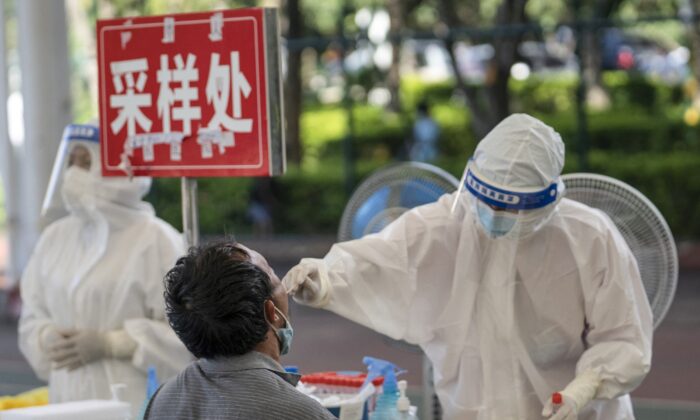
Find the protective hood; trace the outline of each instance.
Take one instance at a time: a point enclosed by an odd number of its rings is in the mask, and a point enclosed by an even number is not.
[[[564,185],[560,178],[564,162],[564,145],[559,134],[542,122],[526,114],[514,114],[503,120],[479,143],[473,157],[469,161],[464,171],[461,184],[471,193],[464,198],[470,202],[470,207],[486,233],[493,237],[523,237],[537,230],[549,220],[564,191]],[[458,193],[454,205],[460,197]]]
[[[542,189],[554,182],[558,182],[564,163],[564,144],[560,136],[554,129],[537,119],[526,114],[513,114],[502,121],[479,143],[473,157],[474,163],[479,170],[489,181],[509,187],[522,188]]]

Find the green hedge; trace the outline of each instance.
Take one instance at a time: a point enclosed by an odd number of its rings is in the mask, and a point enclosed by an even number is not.
[[[593,151],[589,158],[590,172],[604,174],[628,183],[638,189],[656,205],[667,221],[677,240],[681,239],[700,238],[700,178],[697,173],[700,168],[700,154],[675,152],[667,154],[639,153],[633,154],[607,153],[600,151]]]
[[[301,171],[297,168],[290,168],[284,176],[274,178],[279,192],[277,197],[279,204],[274,211],[274,224],[276,233],[333,233],[337,231],[340,218],[350,193],[346,192],[343,163],[339,161],[327,161],[312,171]],[[251,233],[252,227],[246,213],[252,180],[245,178],[199,178],[198,183],[200,233],[205,234],[230,234]],[[153,204],[159,216],[177,228],[182,230],[182,222],[179,179],[160,178],[155,180],[147,200]],[[388,162],[370,161],[355,164],[356,177],[360,181],[372,172]]]
[[[247,231],[246,211],[251,180],[247,178],[199,178],[198,182],[199,220],[201,234],[216,234],[238,232],[242,227],[246,227]],[[169,222],[178,229],[182,229],[180,179],[168,178],[159,178],[154,180],[153,186],[147,200],[153,204],[158,215]]]
[[[602,83],[609,95],[612,106],[619,110],[626,110],[633,109],[648,113],[662,112],[670,106],[678,106],[683,104],[685,100],[682,85],[670,85],[641,76],[622,71],[603,72]],[[514,109],[534,113],[556,114],[562,112],[573,111],[576,106],[576,91],[578,84],[578,77],[574,74],[564,74],[558,75],[533,76],[523,81],[511,80],[509,84]],[[445,88],[438,84],[435,88],[439,93]]]
[[[275,229],[280,232],[297,233],[333,233],[337,232],[341,216],[350,194],[346,189],[343,163],[339,162],[328,162],[317,170],[312,172],[303,172],[295,168],[278,179],[280,187],[280,207],[275,215]],[[356,165],[355,171],[356,178],[361,181],[372,172],[383,165],[370,161]]]
[[[403,108],[409,110],[414,110],[421,101],[426,101],[431,104],[448,102],[453,97],[455,84],[451,81],[447,81],[432,83],[426,83],[416,76],[402,77],[401,84],[401,89],[400,96]]]
[[[700,153],[700,130],[696,127],[689,127],[684,124],[681,109],[674,109],[664,114],[651,115],[632,109],[588,113],[588,137],[589,149],[596,150],[635,152],[645,151],[663,153],[677,151],[683,151]],[[577,122],[574,113],[564,113],[556,115],[534,114],[557,130],[568,143],[575,147],[577,139]]]
[[[514,111],[544,114],[548,114],[566,112],[572,112],[575,108],[576,88],[578,80],[575,76],[564,74],[558,76],[548,77],[546,80],[539,77],[531,77],[524,81],[519,81],[512,79],[509,83],[512,99],[511,103]]]
[[[688,127],[682,120],[687,104],[683,101],[681,87],[672,87],[638,78],[631,78],[624,73],[606,73],[605,78],[613,103],[613,108],[600,112],[588,111],[588,149],[631,152],[645,151],[658,152],[687,151],[700,153],[700,126]],[[513,111],[531,113],[554,127],[571,147],[577,147],[577,121],[573,102],[576,79],[564,76],[543,80],[532,77],[526,82],[512,82]],[[432,114],[441,126],[440,152],[448,157],[464,150],[472,150],[477,142],[470,128],[470,114],[468,108],[459,100],[446,95],[453,88],[448,82],[429,85],[403,82],[402,89],[404,103],[414,105],[421,97],[430,98]],[[360,105],[353,107],[354,126],[353,139],[356,155],[360,159],[372,159],[378,156],[401,156],[402,146],[410,139],[413,113],[402,116],[385,112],[383,108]],[[339,107],[307,110],[302,117],[302,136],[306,150],[305,163],[313,165],[330,157],[339,156],[342,152],[342,141],[347,135],[347,111]]]
[[[387,160],[394,156],[399,156],[411,135],[411,128],[409,119],[396,114],[386,113],[383,108],[362,105],[353,107],[354,127],[353,145],[356,157],[360,160],[369,159]],[[314,169],[323,161],[336,158],[342,154],[344,138],[348,135],[347,124],[348,118],[347,111],[339,107],[332,107],[323,109],[307,111],[302,114],[301,133],[304,144],[304,167]],[[445,155],[452,155],[466,149],[473,150],[477,142],[470,128],[470,115],[468,109],[461,103],[454,101],[434,104],[431,110],[432,115],[441,127],[441,137],[439,143],[440,152]]]

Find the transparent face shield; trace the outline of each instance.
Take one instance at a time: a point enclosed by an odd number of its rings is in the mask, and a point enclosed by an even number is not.
[[[469,204],[470,209],[475,216],[484,232],[492,238],[514,238],[526,236],[539,230],[550,218],[563,192],[563,184],[556,181],[544,188],[516,188],[502,185],[486,180],[471,159],[463,175],[461,184],[471,193],[465,198]],[[456,197],[452,208],[453,212],[462,189]]]
[[[95,176],[100,177],[99,146],[99,130],[96,126],[72,124],[66,127],[60,144],[43,204],[41,213],[42,221],[47,224],[68,214],[62,198],[61,189],[65,173],[69,167],[75,167],[86,171]]]

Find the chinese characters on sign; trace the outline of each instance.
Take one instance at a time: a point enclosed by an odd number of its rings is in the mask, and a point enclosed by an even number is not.
[[[100,113],[103,171],[105,175],[196,176],[242,176],[281,174],[284,168],[281,100],[279,78],[277,20],[274,9],[243,9],[222,12],[98,21],[98,63],[100,83]]]

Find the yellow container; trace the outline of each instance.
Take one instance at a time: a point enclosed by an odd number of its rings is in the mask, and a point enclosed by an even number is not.
[[[49,401],[48,394],[48,387],[41,387],[13,396],[6,396],[0,397],[0,410],[4,410],[36,406],[47,405]]]

